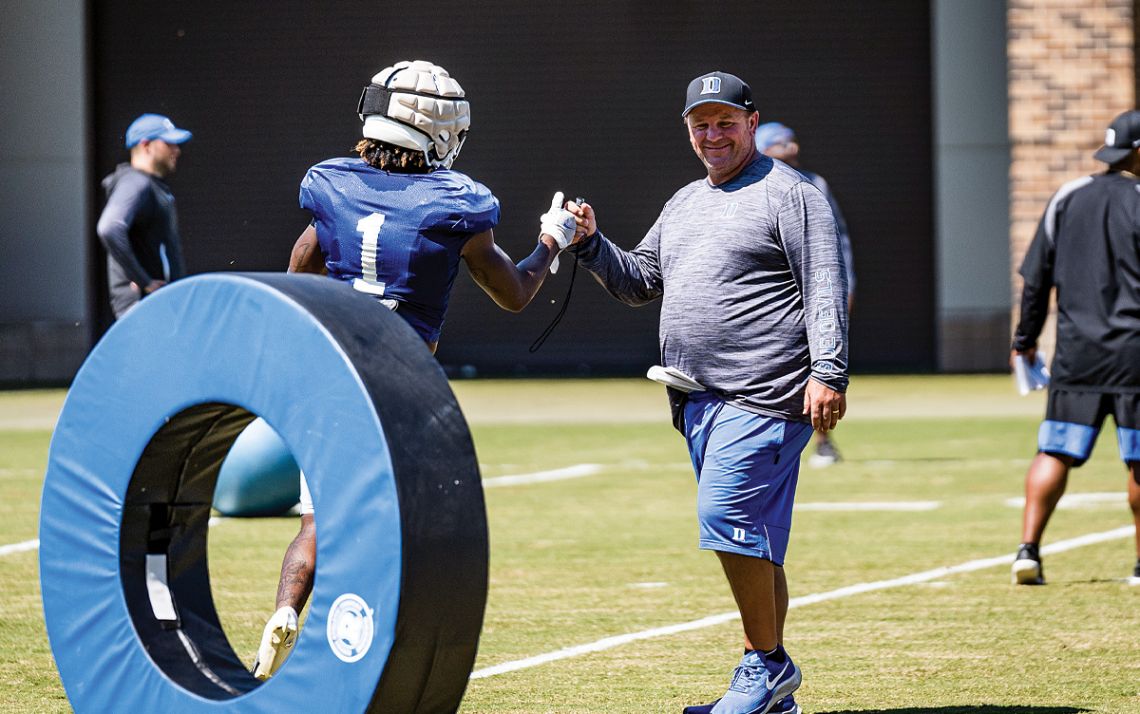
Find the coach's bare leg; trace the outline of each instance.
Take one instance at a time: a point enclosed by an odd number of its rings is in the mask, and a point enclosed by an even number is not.
[[[778,644],[783,644],[784,640],[784,627],[789,607],[789,592],[784,567],[774,565],[775,607],[776,605],[776,631]]]
[[[301,515],[301,528],[289,546],[284,556],[276,599],[276,608],[291,606],[298,614],[302,610],[312,590],[314,577],[316,554],[316,543],[315,522],[312,514]]]
[[[1129,504],[1132,512],[1135,525],[1135,535],[1137,559],[1140,560],[1140,462],[1129,462],[1128,497]]]
[[[740,613],[745,635],[745,648],[770,652],[780,643],[777,628],[776,566],[768,560],[731,553],[716,551],[730,585]]]
[[[1025,479],[1025,506],[1023,516],[1023,526],[1021,542],[1039,544],[1046,526],[1067,485],[1067,477],[1073,461],[1072,457],[1038,453],[1031,464]]]

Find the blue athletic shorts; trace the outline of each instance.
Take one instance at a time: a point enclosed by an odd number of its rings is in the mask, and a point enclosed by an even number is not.
[[[1039,427],[1038,446],[1040,452],[1073,457],[1075,466],[1080,466],[1088,460],[1104,420],[1108,415],[1112,415],[1116,424],[1120,458],[1126,462],[1140,461],[1140,394],[1086,392],[1050,388],[1045,421]]]
[[[684,413],[685,433],[698,483],[697,502],[700,548],[766,559],[782,567],[787,548],[801,452],[810,440],[813,428],[808,424],[760,415],[738,408],[707,392],[689,394]]]

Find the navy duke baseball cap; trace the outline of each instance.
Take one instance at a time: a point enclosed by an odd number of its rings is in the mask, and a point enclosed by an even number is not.
[[[1131,110],[1118,115],[1111,123],[1106,131],[1104,145],[1094,153],[1094,158],[1109,164],[1114,164],[1128,156],[1131,152],[1140,146],[1140,111]]]
[[[161,140],[170,144],[180,144],[192,138],[192,132],[176,127],[168,117],[159,114],[147,113],[135,119],[128,128],[126,134],[126,147],[131,148],[145,140]]]
[[[736,107],[751,112],[755,111],[751,89],[748,84],[734,75],[718,71],[714,71],[693,79],[688,86],[682,119],[697,106],[708,103],[720,103]]]

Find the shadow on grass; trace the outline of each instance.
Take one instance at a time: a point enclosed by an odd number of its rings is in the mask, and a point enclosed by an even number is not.
[[[1085,580],[1058,581],[1054,584],[1063,585],[1103,584],[1121,584],[1135,587],[1140,585],[1140,578],[1134,577],[1125,577],[1121,578],[1092,578]]]
[[[828,712],[821,712],[818,714],[1079,714],[1093,710],[1080,707],[1066,706],[1028,706],[984,704],[965,706],[936,706],[926,707],[908,706],[896,709],[838,709]]]

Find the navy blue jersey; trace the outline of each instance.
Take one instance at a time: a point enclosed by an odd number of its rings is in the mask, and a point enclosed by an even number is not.
[[[444,169],[425,174],[391,173],[374,168],[359,158],[334,158],[310,167],[300,187],[300,206],[313,214],[318,238],[330,277],[351,283],[354,288],[394,302],[398,313],[430,344],[439,340],[451,290],[458,271],[461,251],[468,239],[497,225],[499,218],[499,202],[487,187],[461,173]]]

